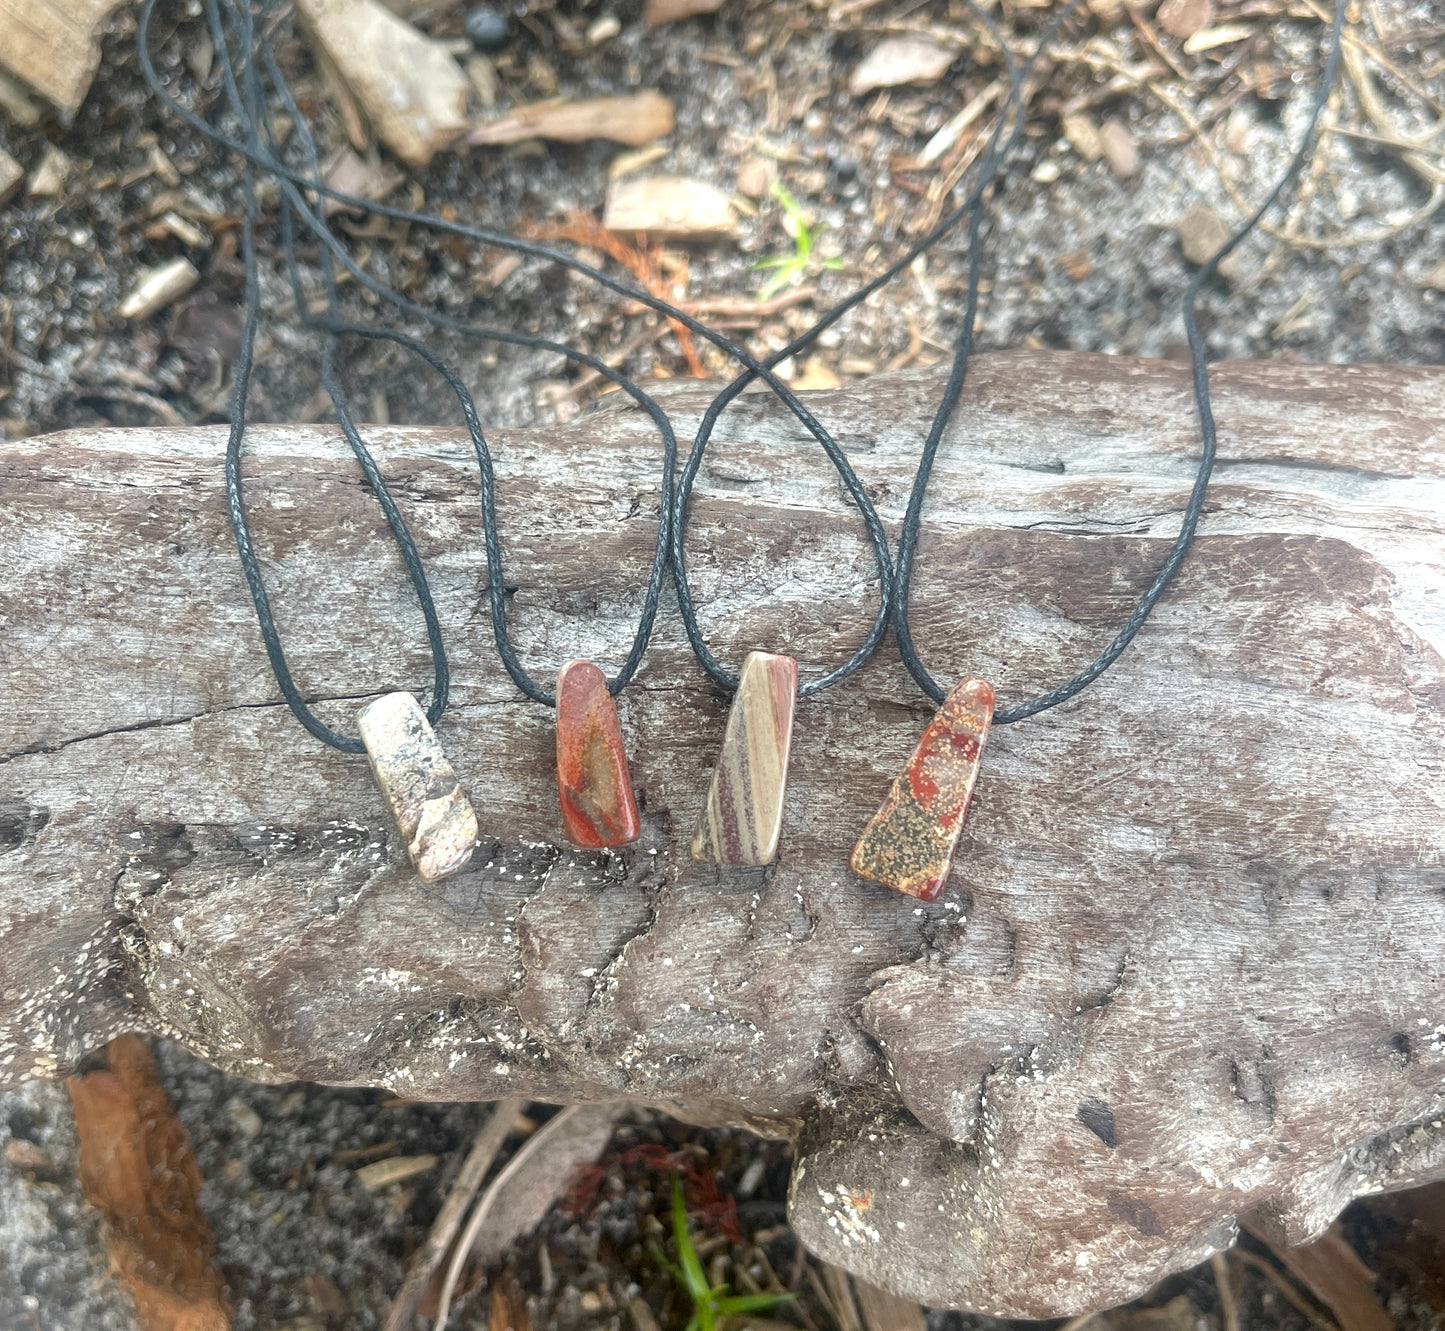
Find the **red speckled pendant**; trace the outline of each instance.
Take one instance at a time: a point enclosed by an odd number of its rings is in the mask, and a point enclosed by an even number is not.
[[[556,690],[558,787],[565,834],[576,846],[591,849],[625,845],[640,838],[640,822],[616,711],[603,671],[588,661],[571,660],[560,668]]]
[[[852,871],[928,902],[937,898],[947,879],[972,793],[994,709],[994,689],[985,679],[964,679],[952,689],[929,724],[903,772],[895,780],[887,800],[866,827],[849,858]]]

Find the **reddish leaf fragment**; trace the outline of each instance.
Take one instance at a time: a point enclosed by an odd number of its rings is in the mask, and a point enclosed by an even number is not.
[[[69,1079],[68,1084],[80,1146],[79,1178],[85,1198],[103,1215],[109,1257],[135,1301],[138,1326],[144,1331],[227,1331],[231,1323],[223,1301],[224,1281],[216,1266],[214,1242],[198,1201],[202,1179],[184,1130],[164,1095],[149,1048],[135,1035],[123,1035],[107,1046],[108,1068]]]

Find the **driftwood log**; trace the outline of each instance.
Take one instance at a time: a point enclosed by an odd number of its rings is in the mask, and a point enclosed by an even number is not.
[[[791,1221],[811,1248],[881,1287],[932,1304],[1042,1317],[1120,1302],[1232,1241],[1241,1215],[1294,1243],[1315,1236],[1355,1194],[1445,1178],[1445,374],[1431,369],[1234,364],[1214,370],[1222,455],[1197,545],[1170,595],[1119,665],[1074,703],[994,733],[950,887],[928,906],[849,877],[845,856],[931,712],[889,649],[844,685],[800,707],[781,859],[767,870],[718,871],[686,857],[725,714],[666,613],[644,672],[620,702],[646,827],[638,847],[606,858],[559,847],[550,712],[519,699],[489,645],[474,467],[462,435],[442,428],[372,431],[429,563],[454,656],[455,700],[439,731],[477,806],[486,842],[468,872],[426,887],[409,871],[363,762],[322,748],[279,705],[223,516],[220,429],[79,431],[0,446],[4,706],[0,723],[0,1080],[58,1076],[118,1030],[159,1031],[239,1076],[385,1085],[420,1097],[646,1101],[697,1121],[744,1123],[797,1141]],[[978,359],[933,483],[916,589],[916,636],[939,674],[990,676],[1005,705],[1061,681],[1108,641],[1175,534],[1198,448],[1185,367],[1163,362],[1021,352]],[[699,484],[689,548],[706,629],[726,660],[755,645],[831,664],[860,638],[878,588],[859,523],[822,456],[767,395],[749,396],[728,416]],[[634,617],[654,531],[658,442],[643,415],[614,401],[565,427],[495,433],[512,618],[525,658],[541,671],[572,655],[616,662]],[[377,513],[332,429],[256,427],[247,460],[254,527],[299,679],[336,724],[381,690],[428,685],[419,618]],[[941,371],[928,369],[815,396],[894,531]],[[683,433],[707,394],[685,389],[666,400]]]

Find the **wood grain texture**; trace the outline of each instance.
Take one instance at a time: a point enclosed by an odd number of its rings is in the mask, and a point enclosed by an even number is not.
[[[783,819],[797,695],[798,665],[791,657],[761,652],[749,652],[742,665],[704,807],[690,850],[694,859],[723,865],[760,867],[771,863],[777,855]]]
[[[644,825],[638,845],[608,856],[559,847],[552,716],[517,695],[489,647],[475,478],[465,438],[450,430],[375,430],[373,442],[428,564],[453,657],[454,700],[437,733],[481,812],[486,843],[463,872],[420,890],[364,763],[313,742],[279,703],[225,522],[221,429],[78,433],[0,444],[0,675],[0,1078],[55,1077],[118,1029],[158,1030],[243,1076],[391,1086],[407,1096],[594,1101],[633,1097],[702,1120],[740,1122],[796,1139],[791,1222],[814,1249],[879,1287],[928,1303],[1043,1316],[1120,1302],[1232,1240],[1240,1214],[1290,1242],[1317,1236],[1353,1195],[1445,1177],[1445,372],[1427,369],[1239,364],[1214,370],[1222,455],[1195,549],[1160,609],[1117,665],[1075,702],[992,734],[953,876],[935,903],[852,878],[845,857],[932,713],[890,649],[838,688],[799,705],[780,859],[766,869],[719,869],[688,857],[727,706],[693,662],[670,610],[636,682],[618,700]],[[978,359],[934,473],[915,585],[915,637],[936,674],[990,678],[1004,707],[1060,682],[1108,642],[1176,534],[1198,451],[1186,368],[1164,362],[1016,352]],[[727,413],[699,477],[688,550],[704,631],[725,661],[768,642],[816,678],[860,641],[879,592],[862,529],[819,450],[766,397],[747,395]],[[657,440],[643,415],[618,405],[555,429],[495,432],[511,624],[533,671],[576,657],[612,667],[628,639],[654,543]],[[300,687],[339,725],[368,697],[429,681],[424,632],[384,525],[332,430],[257,427],[247,457],[252,525]],[[812,396],[895,533],[941,373],[919,370]],[[707,395],[688,389],[665,399],[681,431],[691,427]]]

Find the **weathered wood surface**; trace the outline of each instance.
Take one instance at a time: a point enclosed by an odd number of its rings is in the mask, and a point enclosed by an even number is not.
[[[890,650],[843,686],[799,708],[781,859],[767,870],[717,869],[688,858],[727,706],[690,660],[672,612],[620,710],[644,818],[644,840],[611,858],[560,850],[550,713],[518,698],[489,647],[474,470],[460,435],[443,429],[373,432],[429,564],[454,654],[455,705],[438,728],[490,839],[463,873],[430,887],[416,881],[363,762],[322,748],[278,704],[223,518],[220,429],[73,433],[0,445],[0,668],[0,1079],[52,1077],[126,1026],[162,1032],[242,1076],[388,1085],[411,1096],[582,1100],[624,1097],[797,1137],[792,1223],[814,1249],[882,1287],[931,1303],[1042,1317],[1123,1300],[1231,1240],[1240,1214],[1304,1241],[1357,1193],[1445,1175],[1445,373],[1430,369],[1227,365],[1215,370],[1222,459],[1196,548],[1168,600],[1120,663],[1077,702],[993,734],[950,885],[931,905],[849,876],[845,859],[931,713]],[[936,472],[917,584],[917,637],[938,673],[992,678],[1003,707],[1064,678],[1108,640],[1174,535],[1198,449],[1184,367],[1165,362],[1022,353],[980,358]],[[832,663],[860,636],[877,586],[858,523],[819,453],[765,396],[731,412],[700,481],[690,549],[706,628],[733,667],[754,647]],[[640,412],[605,408],[565,428],[496,433],[501,508],[517,637],[539,678],[571,656],[614,663],[627,637],[652,540],[657,443]],[[299,678],[334,723],[383,690],[427,686],[420,623],[380,519],[331,429],[256,428],[248,465],[254,526]],[[815,396],[890,523],[896,524],[940,372],[926,370]],[[702,398],[667,399],[682,428]]]

